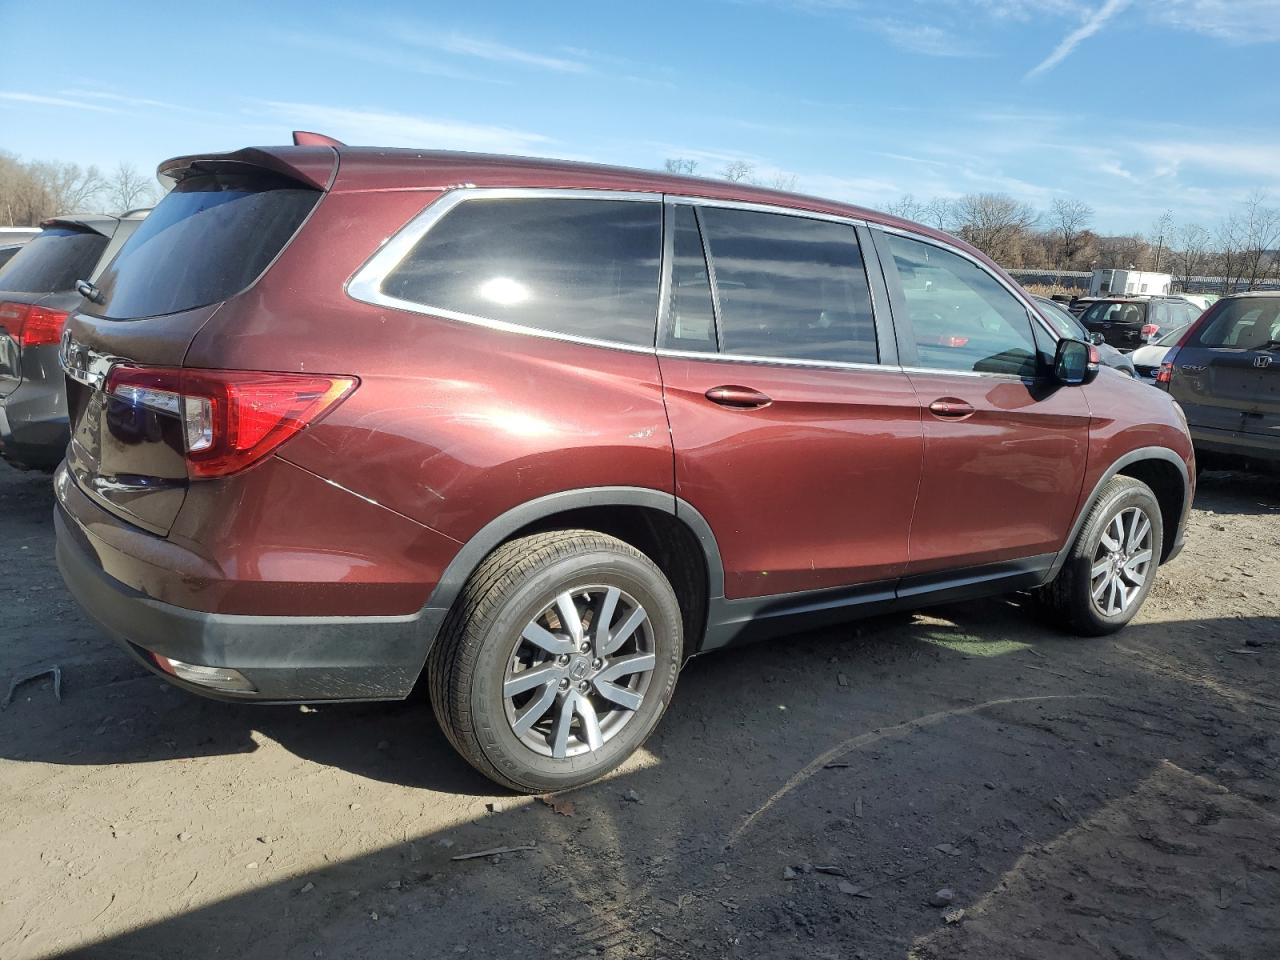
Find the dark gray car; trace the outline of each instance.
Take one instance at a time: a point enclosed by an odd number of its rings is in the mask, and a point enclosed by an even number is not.
[[[1103,364],[1119,370],[1135,378],[1138,376],[1134,363],[1128,356],[1117,349],[1092,337],[1081,322],[1059,303],[1049,298],[1032,295],[1042,315],[1061,336],[1068,338],[1096,342]]]
[[[1171,393],[1185,411],[1201,467],[1214,460],[1231,459],[1280,464],[1280,292],[1238,294],[1219,300],[1196,322],[1178,347],[1169,350],[1156,381]]]
[[[39,235],[26,244],[0,271],[0,457],[20,468],[53,469],[62,459],[68,439],[68,419],[62,373],[58,361],[59,343],[65,318],[82,301],[75,284],[82,280],[93,281],[148,212],[144,210],[128,212],[120,217],[101,215],[60,217],[44,221]]]

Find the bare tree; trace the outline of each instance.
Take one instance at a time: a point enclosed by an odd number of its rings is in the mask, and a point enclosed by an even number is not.
[[[679,157],[673,158],[667,158],[664,162],[665,170],[670,173],[685,175],[695,175],[699,162],[695,159]]]
[[[1253,289],[1258,282],[1265,278],[1270,266],[1269,261],[1275,249],[1280,246],[1280,210],[1267,205],[1267,195],[1261,190],[1254,192],[1244,203],[1241,219],[1242,234],[1240,271],[1241,279],[1247,281],[1247,289]]]
[[[149,179],[138,171],[132,164],[121,162],[108,182],[106,187],[107,207],[114,212],[121,213],[143,206],[149,205],[155,201],[155,191]]]
[[[1210,237],[1209,231],[1199,224],[1189,223],[1179,228],[1174,235],[1170,252],[1173,268],[1181,278],[1184,290],[1192,283],[1192,277],[1202,275],[1205,268]]]
[[[1238,213],[1231,212],[1221,220],[1215,229],[1215,240],[1218,250],[1217,261],[1217,270],[1223,278],[1223,293],[1228,294],[1235,292],[1240,276],[1242,256],[1243,234],[1242,226]]]
[[[720,175],[722,179],[734,182],[751,181],[755,171],[754,164],[744,160],[735,160],[727,163]]]
[[[34,225],[51,216],[91,209],[103,187],[103,181],[96,167],[81,168],[78,164],[41,161],[23,161],[9,154],[0,154],[0,214],[10,225]]]
[[[925,204],[922,214],[922,221],[941,230],[951,229],[952,223],[955,218],[955,202],[946,198],[936,197]]]
[[[953,212],[956,230],[960,236],[1001,264],[1013,266],[1021,265],[1024,244],[1029,233],[1038,221],[1038,215],[1030,206],[1007,195],[985,193],[965,195],[954,202]]]
[[[1050,218],[1053,230],[1060,245],[1057,265],[1068,269],[1079,255],[1082,235],[1086,232],[1094,216],[1094,211],[1088,204],[1080,200],[1067,198],[1055,198],[1050,208]]]
[[[1159,272],[1164,254],[1166,250],[1168,242],[1173,230],[1174,222],[1172,211],[1167,210],[1154,221],[1151,232],[1151,246],[1154,246],[1154,258],[1152,270]]]
[[[796,192],[798,179],[795,174],[777,173],[764,181],[754,180],[752,181],[758,185],[765,186],[771,189],[786,192]]]
[[[886,206],[886,212],[901,219],[918,222],[923,220],[926,214],[926,204],[918,199],[912,194],[908,193]]]

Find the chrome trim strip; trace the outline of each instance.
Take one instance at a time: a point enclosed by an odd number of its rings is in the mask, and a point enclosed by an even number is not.
[[[905,366],[900,369],[906,373],[914,373],[934,375],[997,379],[1032,384],[1040,382],[1038,378],[1030,378],[1015,374],[1007,374],[984,371],[969,371],[944,368],[937,368],[913,366]]]
[[[71,335],[70,330],[65,329],[59,348],[59,364],[67,376],[83,385],[101,390],[112,367],[125,361],[120,358],[95,351],[76,342]]]
[[[847,224],[853,226],[870,226],[869,222],[862,219],[793,207],[753,202],[727,200],[671,193],[664,194],[668,202],[749,211],[768,213]]]
[[[823,361],[735,354],[731,353],[713,353],[665,348],[660,348],[656,351],[659,356],[725,362],[740,362],[761,365],[773,365],[874,371],[900,373],[905,369],[896,365],[837,361]]]

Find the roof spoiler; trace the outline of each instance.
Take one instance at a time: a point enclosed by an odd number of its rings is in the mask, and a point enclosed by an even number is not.
[[[331,185],[337,170],[337,153],[330,142],[325,144],[248,148],[233,152],[179,157],[164,161],[157,169],[157,177],[167,187],[191,175],[204,171],[256,167],[274,172],[320,190],[327,190]]]
[[[340,147],[346,145],[342,141],[314,132],[295,130],[292,134],[293,144],[299,146],[321,146]]]

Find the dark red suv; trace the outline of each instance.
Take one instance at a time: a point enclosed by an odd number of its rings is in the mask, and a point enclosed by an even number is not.
[[[147,666],[191,691],[255,701],[403,699],[424,675],[439,723],[464,757],[499,784],[536,792],[578,785],[613,769],[653,732],[686,658],[730,644],[866,614],[1030,589],[1065,628],[1089,635],[1117,630],[1138,611],[1160,564],[1178,552],[1194,482],[1192,446],[1177,406],[1163,393],[1099,365],[1091,344],[1057,338],[1015,283],[972,247],[925,227],[840,204],[726,183],[543,160],[347,147],[333,143],[174,159],[160,169],[178,183],[131,238],[68,325],[62,348],[73,431],[67,457],[56,478],[59,560],[67,583],[84,607]]]

